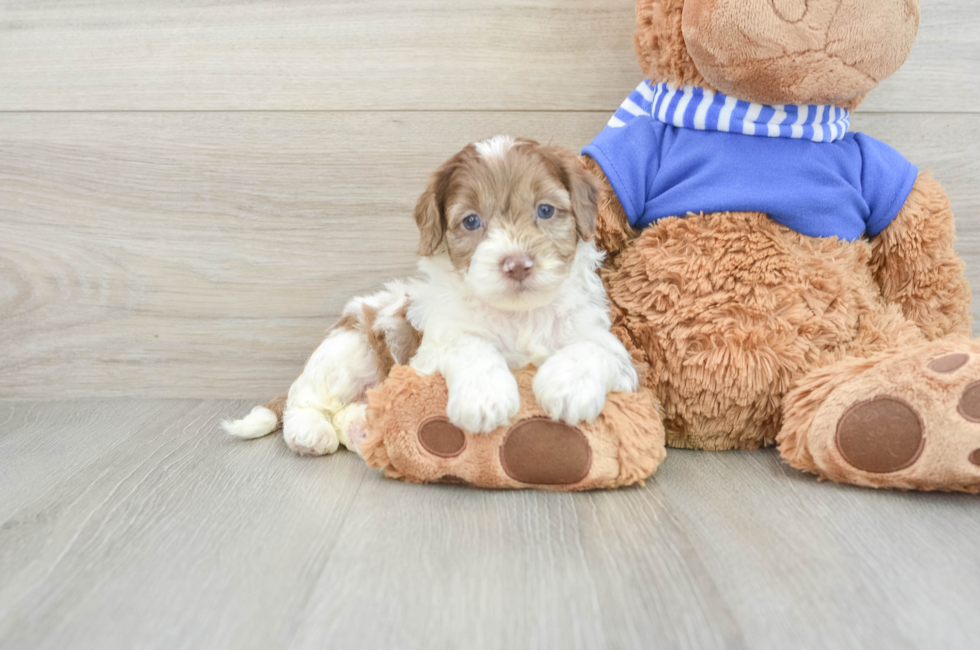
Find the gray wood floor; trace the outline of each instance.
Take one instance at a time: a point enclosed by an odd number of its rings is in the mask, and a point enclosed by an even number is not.
[[[242,411],[251,402],[223,400],[92,399],[76,401],[0,401],[0,648],[557,648],[976,648],[980,637],[980,515],[975,496],[881,492],[820,483],[785,466],[772,451],[718,453],[671,451],[656,477],[643,488],[609,493],[563,494],[476,491],[455,487],[413,486],[383,479],[348,452],[321,459],[295,457],[276,436],[246,443],[229,440],[215,430],[219,418]]]

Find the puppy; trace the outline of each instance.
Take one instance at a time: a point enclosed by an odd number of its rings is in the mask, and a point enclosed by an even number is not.
[[[233,437],[254,438],[273,432],[281,422],[286,443],[298,453],[318,455],[335,452],[341,443],[356,452],[365,434],[366,391],[381,384],[394,364],[407,364],[423,373],[441,373],[448,385],[447,415],[452,423],[472,433],[489,432],[508,423],[520,408],[518,386],[510,370],[534,363],[539,368],[532,385],[537,402],[551,418],[573,424],[599,416],[609,390],[635,391],[639,380],[628,352],[610,330],[607,299],[597,271],[604,255],[593,245],[598,195],[596,180],[569,150],[501,135],[466,147],[434,172],[413,213],[420,232],[418,277],[392,282],[375,295],[351,299],[338,322],[313,354],[286,396],[256,408],[243,419],[222,424]]]

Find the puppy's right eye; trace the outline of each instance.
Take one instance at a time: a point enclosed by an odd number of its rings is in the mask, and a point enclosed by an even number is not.
[[[481,219],[475,214],[471,214],[462,220],[462,224],[466,230],[472,231],[477,229],[481,227],[482,223]]]

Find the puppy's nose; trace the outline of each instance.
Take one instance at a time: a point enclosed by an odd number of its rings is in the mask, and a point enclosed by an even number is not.
[[[531,257],[525,253],[517,253],[506,256],[502,259],[500,265],[502,271],[507,277],[516,281],[522,281],[530,274],[533,267],[533,261]]]

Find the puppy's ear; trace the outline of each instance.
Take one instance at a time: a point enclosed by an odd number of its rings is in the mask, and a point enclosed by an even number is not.
[[[599,181],[585,166],[581,159],[568,150],[560,147],[546,147],[547,156],[558,169],[560,180],[570,194],[571,207],[576,223],[579,238],[585,241],[590,241],[595,237],[599,195],[600,195]]]
[[[429,185],[417,201],[414,212],[415,221],[420,232],[418,251],[419,255],[428,257],[434,254],[443,238],[447,227],[445,212],[445,203],[453,174],[459,167],[467,150],[465,149],[445,163],[431,175]]]
[[[572,208],[575,215],[579,236],[584,241],[590,241],[595,237],[600,189],[598,179],[589,171],[578,157],[569,153],[569,166],[570,190]]]
[[[442,205],[438,195],[439,178],[434,174],[429,185],[417,201],[414,211],[414,216],[420,235],[418,250],[418,255],[427,257],[433,255],[438,246],[441,242],[446,228]]]

